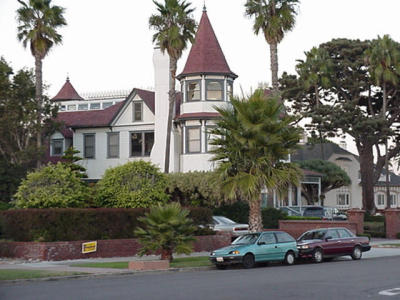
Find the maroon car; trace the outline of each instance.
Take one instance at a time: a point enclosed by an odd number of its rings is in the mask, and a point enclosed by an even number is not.
[[[319,263],[325,259],[329,259],[340,256],[350,255],[354,261],[362,258],[362,253],[370,250],[369,239],[368,237],[357,237],[349,230],[345,228],[324,228],[322,229],[317,229],[308,231],[302,234],[297,241],[297,247],[299,251],[299,258],[310,258]]]

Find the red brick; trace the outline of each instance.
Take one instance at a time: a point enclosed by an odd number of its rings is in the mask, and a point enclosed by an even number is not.
[[[400,233],[400,210],[398,209],[386,209],[384,213],[385,213],[386,231],[386,238],[390,238],[392,239],[397,238],[397,234]]]

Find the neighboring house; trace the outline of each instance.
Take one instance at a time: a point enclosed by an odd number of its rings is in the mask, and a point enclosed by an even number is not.
[[[320,144],[312,145],[305,145],[294,154],[292,156],[292,161],[299,161],[315,159],[324,159],[336,164],[340,167],[347,173],[351,180],[351,185],[329,191],[325,196],[324,205],[335,207],[342,209],[357,208],[362,208],[362,189],[360,183],[360,165],[358,156],[353,154],[334,143],[325,143],[323,146],[323,156]],[[374,194],[375,204],[378,210],[386,209],[385,175],[382,175],[374,187]],[[389,177],[390,181],[391,205],[393,207],[400,207],[399,199],[400,195],[400,177],[391,172]]]

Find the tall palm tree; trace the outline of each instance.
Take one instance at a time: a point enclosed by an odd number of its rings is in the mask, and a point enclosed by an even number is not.
[[[306,90],[313,89],[315,96],[315,107],[317,111],[320,107],[320,90],[326,88],[330,87],[330,77],[332,73],[333,68],[333,64],[329,57],[329,53],[323,48],[319,48],[313,47],[309,52],[305,52],[306,60],[298,60],[298,64],[296,66],[296,70],[300,78],[300,82],[303,82]],[[324,160],[324,151],[323,134],[322,125],[317,127],[320,139],[321,155],[321,159]]]
[[[288,156],[296,147],[301,135],[302,130],[291,125],[296,118],[283,114],[284,108],[276,98],[266,98],[264,90],[258,89],[249,97],[245,99],[232,98],[231,102],[232,107],[215,109],[223,116],[211,133],[217,136],[210,144],[218,146],[212,150],[214,155],[213,160],[219,162],[216,172],[218,179],[222,184],[222,189],[228,198],[235,199],[237,195],[249,203],[249,225],[250,231],[259,231],[263,228],[261,216],[261,190],[265,188],[282,192],[286,190],[289,184],[297,184],[301,173],[296,165],[284,162]]]
[[[270,47],[271,72],[272,74],[272,84],[274,92],[278,93],[278,49],[277,47],[284,37],[285,33],[293,29],[295,24],[295,18],[297,14],[297,5],[300,0],[249,0],[245,3],[246,15],[255,19],[253,27],[254,31],[257,35],[262,31],[266,40]]]
[[[164,172],[169,173],[170,155],[170,146],[172,122],[174,107],[176,100],[176,93],[175,89],[176,79],[177,62],[181,57],[189,42],[193,42],[197,25],[195,21],[190,15],[195,10],[191,8],[191,3],[184,0],[165,0],[165,6],[154,0],[153,1],[157,8],[158,14],[155,14],[150,17],[149,22],[150,28],[156,30],[156,32],[153,36],[153,42],[157,43],[163,53],[167,52],[170,59],[169,104],[167,129]]]
[[[386,121],[387,115],[387,107],[388,101],[387,88],[389,84],[397,85],[399,81],[400,71],[400,46],[398,43],[391,39],[389,35],[384,35],[383,38],[380,37],[372,42],[370,48],[366,50],[365,55],[366,62],[369,66],[369,72],[372,79],[376,84],[382,88],[383,100],[381,114],[383,121]],[[386,137],[385,146],[385,151],[386,187],[387,208],[390,208],[389,168],[388,155],[388,137]]]
[[[42,61],[49,52],[53,45],[61,44],[62,40],[62,36],[56,30],[67,24],[64,15],[64,8],[56,5],[51,5],[51,0],[30,0],[26,2],[18,0],[21,6],[17,11],[18,32],[17,36],[25,48],[29,45],[32,54],[35,60],[35,97],[37,104],[37,147],[40,152],[42,145],[42,133],[40,129],[42,125],[43,93],[42,70]],[[40,166],[40,158],[37,165]]]

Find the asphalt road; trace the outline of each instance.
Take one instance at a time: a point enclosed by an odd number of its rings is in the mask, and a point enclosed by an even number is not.
[[[275,299],[392,299],[400,298],[400,291],[398,296],[388,296],[378,294],[396,294],[400,289],[400,257],[383,257],[385,258],[367,259],[356,261],[340,261],[325,262],[321,264],[305,263],[292,266],[275,265],[261,266],[248,270],[240,268],[232,268],[225,270],[211,270],[155,273],[135,274],[90,278],[68,279],[49,281],[29,281],[14,283],[0,283],[0,300],[15,299],[21,300],[28,299],[130,299],[145,300],[149,299],[176,300],[183,299],[198,300]]]

